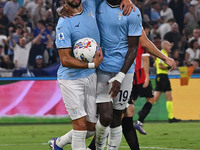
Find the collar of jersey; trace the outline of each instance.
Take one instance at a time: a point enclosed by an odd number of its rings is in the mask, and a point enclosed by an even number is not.
[[[110,7],[115,8],[121,6],[119,5],[113,5],[109,4],[106,0],[106,2]]]
[[[82,11],[77,13],[73,14],[74,16],[79,15],[81,15],[83,13],[83,9]]]

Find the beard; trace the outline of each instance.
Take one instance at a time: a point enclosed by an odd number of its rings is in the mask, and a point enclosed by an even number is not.
[[[67,2],[67,4],[73,8],[78,8],[80,6],[81,2],[81,0],[78,2],[80,3],[74,4],[70,2]]]

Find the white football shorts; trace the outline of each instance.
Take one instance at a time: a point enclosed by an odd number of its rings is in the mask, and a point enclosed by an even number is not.
[[[116,73],[105,72],[100,70],[98,70],[97,73],[97,98],[96,102],[98,103],[111,102],[109,101],[113,102],[113,109],[120,110],[124,110],[126,107],[127,102],[128,104],[129,97],[131,93],[132,88],[133,76],[135,74],[126,74],[126,75],[121,84],[121,87],[119,92],[117,96],[113,99],[111,99],[109,94],[108,94],[110,89],[112,85],[112,83],[110,83],[107,87],[106,83],[113,77],[116,76]]]
[[[93,74],[87,77],[78,79],[76,80],[62,80],[58,79],[60,89],[61,89],[62,98],[68,113],[71,119],[74,120],[78,119],[82,117],[86,116],[87,121],[94,123],[96,123],[97,119],[97,115],[96,96],[96,91],[97,77],[96,73]]]

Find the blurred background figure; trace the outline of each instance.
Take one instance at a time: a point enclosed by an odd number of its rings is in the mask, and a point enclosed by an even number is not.
[[[157,21],[159,24],[159,26],[164,22],[160,15],[160,3],[157,1],[153,1],[151,4],[151,21]]]
[[[183,63],[180,57],[180,53],[178,49],[176,51],[175,49],[172,55],[172,58],[173,56],[175,63],[176,61],[176,66],[178,67],[179,66],[183,66]]]
[[[9,21],[7,15],[6,16],[3,12],[3,8],[4,7],[0,6],[0,34],[4,32],[5,33],[6,33],[7,27],[9,23]]]
[[[163,41],[163,39],[166,33],[170,32],[172,30],[172,26],[175,22],[175,19],[174,18],[170,18],[170,19],[163,23],[157,30],[157,32],[160,36]]]
[[[20,7],[19,2],[18,4],[17,0],[10,0],[12,1],[8,1],[5,5],[3,10],[4,14],[8,17],[9,22],[11,22],[15,19],[14,18],[16,15]]]
[[[190,38],[189,38],[188,42],[191,42],[191,40],[196,39],[198,42],[199,47],[200,45],[200,29],[199,28],[195,28],[193,31],[192,37]]]
[[[43,58],[42,55],[37,55],[35,59],[35,62],[34,69],[41,69],[45,67],[43,62]]]
[[[192,4],[190,4],[189,7],[189,12],[186,13],[184,17],[184,21],[185,27],[188,27],[189,28],[191,33],[192,33],[193,29],[197,28],[199,25],[198,24],[199,18],[196,12],[194,7],[196,7]]]
[[[195,68],[198,67],[199,67],[200,59],[200,52],[198,42],[196,39],[194,39],[189,43],[189,47],[186,51],[185,58],[185,62],[187,66],[191,66],[192,64]]]
[[[0,66],[1,67],[7,69],[14,69],[15,68],[15,64],[11,61],[8,55],[4,55],[3,57],[3,61]]]
[[[173,23],[171,27],[171,31],[167,32],[164,37],[164,40],[166,40],[170,42],[172,44],[171,53],[173,53],[175,49],[180,49],[182,45],[181,42],[181,33],[179,31],[178,25],[177,23]]]
[[[184,21],[183,23],[184,17],[184,5],[185,7],[184,3],[186,3],[182,0],[170,0],[169,5],[168,3],[169,8],[171,8],[173,12],[174,17],[176,21],[179,26],[179,30],[182,34],[182,30],[184,29]]]
[[[160,15],[164,22],[168,21],[169,19],[174,18],[174,17],[172,9],[168,7],[168,3],[166,2],[164,2],[161,4],[162,8],[160,12]]]

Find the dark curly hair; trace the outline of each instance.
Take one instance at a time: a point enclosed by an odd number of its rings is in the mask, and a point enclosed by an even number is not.
[[[198,41],[195,39],[191,40],[189,43],[189,47],[193,49],[194,47],[194,43]]]

